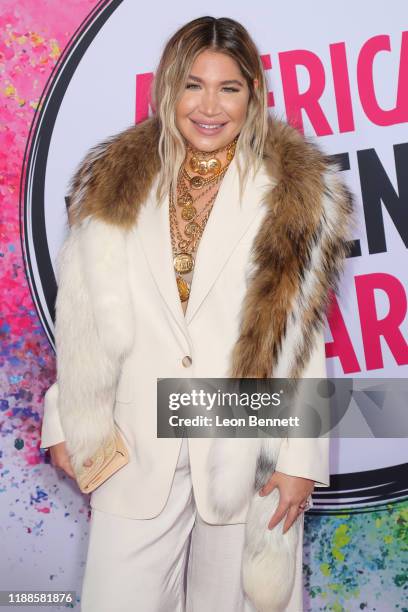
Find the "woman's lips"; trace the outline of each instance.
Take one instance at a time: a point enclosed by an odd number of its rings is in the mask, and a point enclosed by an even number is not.
[[[200,134],[204,134],[208,136],[219,134],[227,123],[211,123],[199,122],[191,120],[195,128]]]

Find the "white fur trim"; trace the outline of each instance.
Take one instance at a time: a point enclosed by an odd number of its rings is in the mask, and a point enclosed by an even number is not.
[[[117,228],[108,226],[102,222],[88,219],[82,225],[72,227],[58,254],[56,267],[58,288],[56,303],[55,335],[57,358],[58,406],[62,425],[74,469],[79,468],[114,432],[113,412],[116,389],[122,360],[132,344],[133,336],[132,313],[126,281],[125,248],[124,236]]]

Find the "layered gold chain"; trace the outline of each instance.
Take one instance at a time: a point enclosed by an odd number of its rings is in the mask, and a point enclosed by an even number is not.
[[[188,300],[190,293],[190,283],[181,276],[193,271],[195,261],[193,254],[196,250],[212,209],[213,204],[217,196],[219,187],[212,194],[199,212],[194,204],[213,189],[221,180],[225,174],[234,156],[237,139],[237,136],[228,146],[209,153],[193,150],[189,147],[192,154],[190,161],[190,168],[200,173],[200,176],[190,176],[183,164],[179,172],[177,182],[177,205],[181,207],[181,217],[186,223],[182,231],[178,221],[176,207],[172,192],[170,194],[169,210],[171,239],[173,254],[173,262],[179,295],[182,302]],[[227,163],[223,166],[215,154],[226,149]],[[191,193],[190,188],[194,190],[203,189],[195,198]]]

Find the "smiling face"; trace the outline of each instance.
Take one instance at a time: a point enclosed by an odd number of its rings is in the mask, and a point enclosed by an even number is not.
[[[191,145],[198,150],[209,151],[224,147],[234,139],[240,132],[246,120],[249,98],[249,90],[248,85],[239,68],[238,64],[229,56],[220,52],[209,50],[205,50],[198,55],[192,66],[183,92],[176,106],[176,124],[180,132]]]

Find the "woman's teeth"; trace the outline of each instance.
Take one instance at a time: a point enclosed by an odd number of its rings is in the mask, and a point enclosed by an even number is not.
[[[221,127],[225,124],[215,124],[209,125],[207,124],[197,123],[198,126],[202,128],[211,130],[212,129],[216,129]]]

